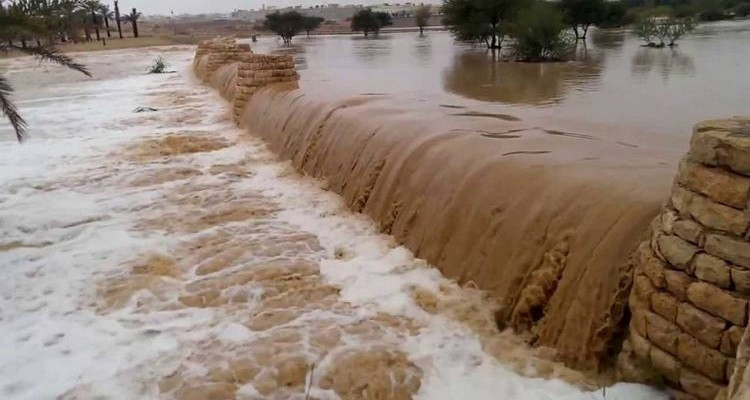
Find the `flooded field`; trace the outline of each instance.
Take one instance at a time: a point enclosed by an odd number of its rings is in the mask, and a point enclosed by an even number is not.
[[[376,39],[355,36],[297,37],[291,50],[281,49],[276,39],[264,38],[254,47],[260,50],[293,51],[301,68],[304,86],[325,95],[332,92],[352,94],[383,93],[411,102],[404,107],[451,105],[483,105],[489,111],[544,119],[567,129],[624,132],[633,131],[678,137],[674,145],[684,146],[693,124],[703,119],[745,114],[750,103],[750,81],[747,77],[750,54],[747,49],[750,38],[750,21],[704,24],[672,49],[653,49],[641,47],[641,42],[632,32],[623,30],[591,31],[587,46],[579,45],[574,62],[534,64],[500,62],[483,48],[455,43],[449,32],[430,32],[421,37],[416,33],[382,34]]]

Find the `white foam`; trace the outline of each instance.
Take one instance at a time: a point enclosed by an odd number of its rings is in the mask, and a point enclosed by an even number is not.
[[[126,142],[161,134],[167,129],[157,124],[118,126],[115,120],[132,117],[133,108],[144,103],[145,94],[166,90],[158,86],[168,81],[178,87],[194,89],[201,101],[199,107],[210,117],[190,130],[209,130],[230,138],[243,133],[220,121],[226,106],[189,76],[189,50],[173,54],[179,62],[170,61],[179,70],[180,80],[171,79],[173,75],[119,77],[111,71],[112,79],[74,84],[23,85],[33,91],[24,95],[20,111],[29,119],[34,139],[21,146],[9,141],[0,142],[0,244],[20,242],[22,247],[0,253],[0,397],[7,399],[53,399],[75,388],[81,398],[150,399],[160,396],[153,382],[174,371],[179,362],[190,355],[193,343],[213,338],[229,343],[245,343],[255,334],[214,308],[135,313],[137,299],[147,299],[147,292],[114,313],[97,314],[95,282],[116,272],[141,252],[166,252],[181,238],[147,234],[132,229],[138,212],[164,194],[165,187],[133,189],[84,182],[75,187],[58,187],[46,192],[40,183],[68,182],[71,178],[110,173],[107,155],[117,153]],[[425,313],[409,296],[411,287],[419,286],[435,291],[444,280],[438,271],[380,232],[367,217],[349,212],[340,197],[320,189],[321,183],[289,173],[289,163],[271,162],[255,167],[253,176],[235,184],[271,196],[282,208],[275,219],[314,234],[324,249],[319,261],[325,281],[340,286],[342,299],[357,307],[350,320],[367,318],[379,312],[417,319],[426,327],[400,343],[407,356],[424,371],[418,399],[554,399],[555,400],[602,398],[599,392],[587,393],[558,380],[521,378],[484,352],[477,337],[468,328],[440,316]],[[267,159],[272,156],[258,139],[243,140],[236,147],[184,158],[188,164],[204,169],[212,164],[241,161],[249,153]],[[644,386],[619,384],[608,389],[607,399],[656,399],[664,396]],[[147,66],[154,52],[118,52],[104,58],[103,65],[114,68],[107,57],[127,59],[128,66],[137,62]],[[239,389],[238,398],[257,398],[258,393],[250,384]],[[311,394],[323,400],[337,397],[331,392],[312,387]],[[301,318],[326,318],[326,311]]]

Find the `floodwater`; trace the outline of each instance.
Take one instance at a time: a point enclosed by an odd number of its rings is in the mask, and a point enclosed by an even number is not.
[[[12,141],[0,142],[0,309],[0,398],[11,400],[66,399],[290,399],[353,400],[380,398],[430,400],[503,398],[573,400],[604,399],[602,390],[589,391],[595,382],[550,360],[547,353],[527,348],[520,337],[496,331],[493,301],[476,289],[462,288],[379,230],[372,220],[349,211],[340,197],[324,189],[325,183],[297,175],[289,163],[279,162],[262,141],[233,126],[227,104],[192,75],[193,46],[78,54],[74,57],[91,69],[94,79],[26,58],[2,61],[7,75],[18,90],[16,99],[29,124],[30,140],[21,146]],[[643,386],[619,383],[606,390],[606,398],[661,399],[665,396]],[[150,76],[143,72],[157,54],[165,57],[176,73]],[[137,107],[154,107],[152,112],[134,112]],[[0,133],[13,137],[6,124]]]
[[[750,81],[747,77],[747,69],[750,64],[750,21],[704,24],[673,49],[644,48],[634,33],[626,30],[591,31],[587,46],[579,45],[573,62],[538,64],[503,62],[483,48],[455,42],[449,32],[428,32],[422,38],[416,33],[381,34],[379,38],[366,38],[359,36],[296,37],[292,49],[284,49],[275,38],[265,38],[253,46],[256,51],[292,51],[301,70],[303,88],[327,94],[387,94],[411,104],[404,107],[425,106],[432,107],[458,105],[485,106],[487,111],[547,120],[559,126],[595,132],[606,129],[617,133],[634,132],[669,135],[676,145],[684,145],[693,125],[700,120],[746,114],[750,103]]]

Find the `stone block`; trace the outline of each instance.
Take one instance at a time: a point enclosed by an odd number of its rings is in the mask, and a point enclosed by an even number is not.
[[[730,269],[728,264],[723,260],[717,257],[707,254],[698,254],[695,259],[694,266],[694,270],[695,276],[701,280],[715,284],[720,287],[725,288],[729,288],[731,285]]]
[[[684,363],[697,371],[718,382],[723,382],[725,377],[727,357],[717,351],[706,346],[688,334],[683,333],[679,335],[677,350],[677,355]]]
[[[651,296],[656,290],[649,278],[644,275],[637,275],[634,280],[634,290],[636,297],[645,304],[650,304],[650,300]]]
[[[643,337],[631,327],[629,335],[629,339],[634,353],[639,357],[645,360],[649,360],[651,347],[652,347],[651,343],[644,337]]]
[[[678,308],[677,313],[676,322],[679,327],[708,346],[714,349],[719,348],[726,325],[725,321],[709,314],[687,303],[681,303]]]
[[[735,357],[737,352],[738,347],[745,329],[737,326],[732,326],[723,333],[719,350],[724,354],[730,357]]]
[[[659,288],[666,288],[666,283],[665,274],[666,267],[663,262],[656,257],[649,246],[644,246],[639,250],[640,256],[640,269],[651,281],[653,285]]]
[[[668,263],[672,266],[677,269],[688,271],[690,270],[692,260],[699,250],[696,246],[676,236],[665,235],[661,235],[657,238],[657,242],[660,252]]]
[[[678,219],[678,215],[675,211],[670,208],[666,208],[656,219],[657,225],[662,232],[668,235],[673,235],[674,233],[673,228],[675,223]]]
[[[672,323],[655,313],[648,312],[646,313],[647,333],[647,337],[650,341],[664,350],[672,354],[677,354],[677,343],[679,335],[681,332],[678,326]]]
[[[709,198],[678,186],[674,186],[672,193],[672,204],[681,214],[688,215],[705,226],[710,228],[735,234],[741,236],[746,231],[750,221],[750,217],[743,212],[734,208],[713,201]]]
[[[723,386],[704,376],[699,373],[688,368],[682,368],[680,374],[680,385],[684,391],[703,400],[714,400],[718,394],[722,387]]]
[[[725,377],[726,381],[731,381],[732,375],[733,375],[736,368],[736,360],[732,358],[729,358],[727,362],[726,371]]]
[[[743,175],[750,176],[750,118],[734,118],[732,119],[705,121],[695,126],[691,140],[691,146],[688,156],[690,160],[712,166],[721,166]]]
[[[709,313],[731,322],[736,325],[745,326],[747,322],[747,300],[742,299],[735,297],[731,294],[713,285],[703,282],[695,282],[688,287],[687,294],[688,300],[697,307]]]
[[[679,237],[685,240],[693,243],[701,247],[703,243],[703,234],[704,230],[703,226],[696,222],[692,220],[686,219],[681,220],[673,222],[673,232]]]
[[[750,294],[750,270],[731,268],[730,273],[734,288],[738,292],[744,294]]]
[[[667,290],[671,293],[678,299],[681,301],[687,301],[687,289],[694,281],[692,278],[683,272],[672,270],[665,270],[665,278],[667,285]]]
[[[654,292],[651,297],[651,306],[652,310],[671,322],[676,322],[677,318],[679,302],[676,298],[669,294],[664,292]]]
[[[721,168],[709,167],[685,159],[680,163],[677,180],[680,184],[695,192],[703,194],[720,203],[739,209],[744,209],[748,199],[748,193],[750,190],[750,179],[741,175],[733,173]]]
[[[699,398],[677,389],[671,388],[666,388],[666,392],[668,395],[670,400],[701,400]]]
[[[650,350],[650,360],[653,367],[669,381],[675,383],[679,383],[681,364],[676,358],[660,349],[658,347],[652,346]]]
[[[705,251],[713,255],[721,258],[739,266],[750,269],[750,243],[744,240],[717,234],[708,234],[706,238],[704,246]]]
[[[631,327],[637,331],[640,335],[645,337],[647,334],[646,325],[646,313],[650,311],[648,303],[644,304],[645,303],[637,298],[633,292],[631,292],[629,302],[629,306],[632,314],[630,323]]]

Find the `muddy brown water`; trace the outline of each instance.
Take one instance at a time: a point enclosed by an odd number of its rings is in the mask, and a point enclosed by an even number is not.
[[[578,45],[574,62],[534,64],[501,62],[485,49],[455,42],[449,32],[430,32],[421,37],[416,33],[394,33],[368,39],[358,36],[338,36],[298,37],[291,48],[285,48],[274,38],[265,38],[252,46],[256,52],[274,51],[294,52],[304,87],[322,94],[355,94],[377,96],[391,96],[410,103],[409,107],[441,107],[459,112],[466,107],[484,106],[485,111],[525,118],[542,118],[562,127],[580,130],[611,130],[615,132],[637,132],[675,137],[668,145],[685,146],[692,125],[703,119],[746,114],[750,103],[750,82],[746,72],[750,62],[750,20],[702,24],[692,35],[683,39],[675,49],[645,49],[633,32],[626,30],[592,31],[586,46]]]

